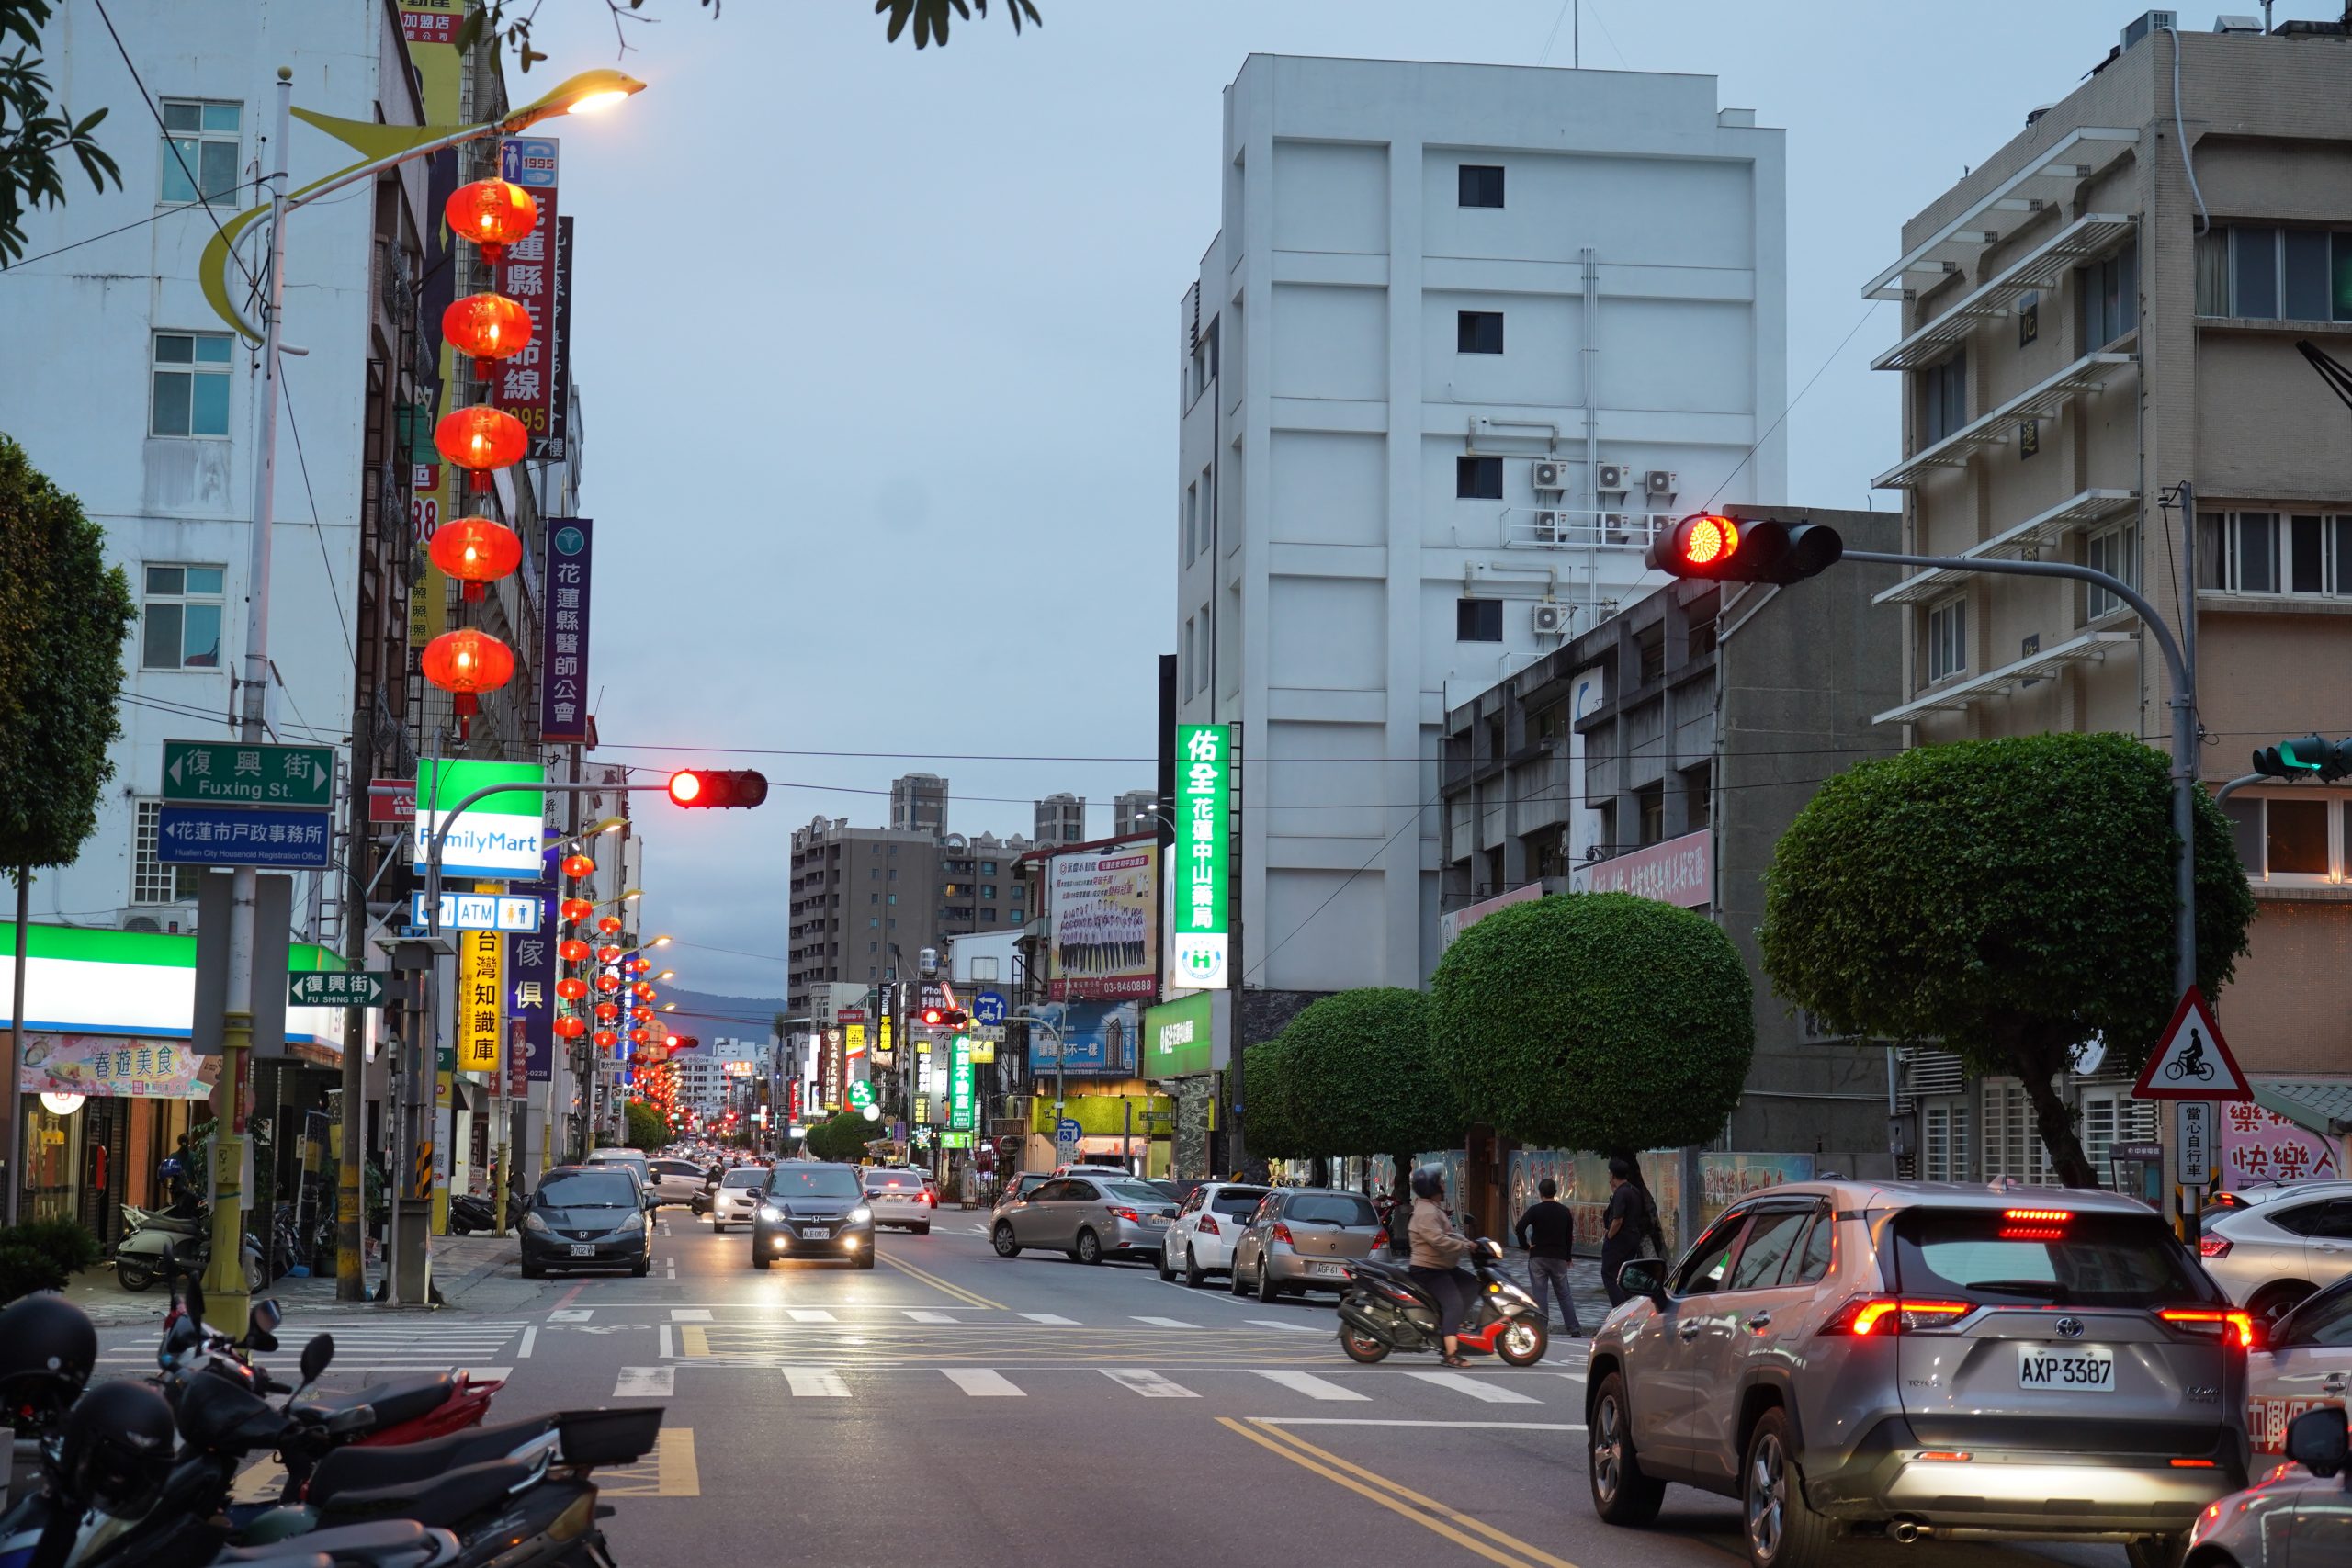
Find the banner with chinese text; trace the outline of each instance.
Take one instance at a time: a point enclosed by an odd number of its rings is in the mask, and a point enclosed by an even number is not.
[[[527,190],[537,205],[537,220],[530,233],[507,250],[499,290],[523,306],[532,323],[532,337],[521,351],[493,366],[491,378],[492,404],[517,419],[528,435],[532,456],[547,456],[542,446],[550,435],[550,407],[555,399],[548,352],[557,332],[556,287],[559,221],[558,207],[559,142],[550,137],[506,138],[500,142],[501,177]]]
[[[585,697],[588,677],[591,590],[593,572],[593,522],[583,518],[548,519],[548,558],[541,689],[541,738],[547,741],[586,741],[589,738]]]
[[[503,1029],[503,965],[506,935],[496,931],[466,931],[458,934],[458,958],[455,1068],[463,1071],[495,1072],[502,1059]]]

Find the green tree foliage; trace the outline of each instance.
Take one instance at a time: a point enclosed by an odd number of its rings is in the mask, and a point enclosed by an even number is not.
[[[116,704],[122,680],[121,646],[136,612],[123,570],[106,565],[103,530],[85,517],[79,503],[33,469],[22,447],[0,434],[0,868],[70,864],[95,827],[99,790],[114,772],[107,749],[119,732]]]
[[[0,0],[0,49],[14,39],[14,52],[0,53],[0,269],[23,256],[25,239],[21,220],[29,208],[62,206],[66,194],[65,173],[58,162],[60,154],[70,153],[96,190],[103,192],[108,178],[120,186],[119,169],[92,136],[108,111],[103,107],[76,120],[63,105],[51,103],[51,87],[40,55],[40,31],[51,18],[54,0]]]
[[[1242,1082],[1242,1121],[1247,1154],[1256,1158],[1291,1158],[1315,1153],[1304,1142],[1291,1116],[1291,1085],[1284,1037],[1244,1047]]]
[[[1925,748],[1857,765],[1825,784],[1780,840],[1769,875],[1761,954],[1777,993],[1838,1031],[1883,1041],[1934,1041],[1978,1072],[2020,1077],[2059,1178],[2072,1186],[2097,1184],[2054,1081],[2085,1042],[2104,1040],[2106,1070],[2138,1071],[2174,1007],[2175,848],[2167,761],[2124,734],[2044,734]],[[2227,817],[2199,792],[2195,817],[2198,981],[2210,997],[2230,979],[2255,910]]]
[[[1434,1055],[1468,1119],[1539,1146],[1611,1153],[1703,1143],[1717,1137],[1740,1095],[1753,1052],[1752,984],[1730,938],[1702,915],[1626,893],[1553,896],[1508,907],[1467,928],[1446,952],[1432,978],[1431,1010]]]
[[[661,1112],[647,1102],[632,1100],[626,1103],[627,1145],[631,1147],[650,1151],[666,1146],[673,1139],[672,1130]]]
[[[70,1276],[91,1267],[102,1254],[97,1239],[75,1221],[60,1219],[25,1223],[0,1230],[0,1305],[35,1291],[64,1290]]]
[[[886,38],[894,43],[911,28],[914,45],[919,51],[933,43],[947,45],[952,21],[987,16],[990,0],[875,0],[874,13],[887,16]],[[532,48],[531,30],[541,0],[484,0],[469,15],[455,40],[459,48],[469,48],[479,39],[488,37],[495,46],[514,48],[523,73],[547,56]],[[646,0],[604,0],[623,51],[628,48],[626,25],[660,19],[647,14]],[[1003,0],[1003,9],[1018,35],[1024,26],[1042,27],[1042,20],[1032,0]],[[715,18],[721,11],[720,0],[697,0]]]
[[[865,1156],[866,1143],[882,1134],[879,1123],[866,1121],[860,1111],[846,1111],[808,1126],[804,1142],[808,1152],[817,1159],[854,1163]]]
[[[1283,1035],[1289,1114],[1300,1135],[1317,1155],[1389,1154],[1405,1171],[1419,1151],[1457,1146],[1468,1126],[1451,1078],[1440,1071],[1431,1041],[1430,997],[1419,990],[1369,987],[1339,993],[1313,1003],[1292,1020]]]

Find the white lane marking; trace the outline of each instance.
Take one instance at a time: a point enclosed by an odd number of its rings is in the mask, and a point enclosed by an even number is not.
[[[672,1322],[689,1322],[708,1323],[713,1321],[713,1313],[707,1308],[676,1308],[671,1310],[670,1315]]]
[[[535,1325],[525,1328],[520,1346],[516,1353],[518,1359],[528,1359],[532,1354],[535,1345],[537,1327]]]
[[[1256,1374],[1279,1385],[1319,1401],[1339,1402],[1365,1402],[1370,1397],[1308,1372],[1300,1371],[1260,1370]]]
[[[659,1355],[665,1360],[672,1359],[673,1355],[673,1325],[665,1323],[659,1325]]]
[[[809,1367],[785,1367],[780,1369],[786,1378],[791,1394],[799,1397],[847,1398],[850,1391],[838,1372],[830,1368]]]
[[[1479,1382],[1460,1372],[1410,1371],[1408,1375],[1437,1386],[1463,1393],[1485,1403],[1538,1404],[1542,1402],[1530,1395]]]
[[[666,1277],[671,1280],[674,1280],[677,1276],[676,1260],[673,1256],[666,1259]]]
[[[1023,1313],[1017,1314],[1023,1318],[1042,1325],[1059,1326],[1077,1326],[1076,1321],[1057,1314],[1040,1313]]]
[[[998,1371],[986,1369],[941,1369],[944,1375],[967,1395],[977,1397],[1024,1397],[1026,1393]]]
[[[1280,1320],[1246,1320],[1255,1325],[1297,1332],[1305,1332],[1321,1335],[1333,1332],[1327,1328],[1295,1322]]]
[[[1114,1382],[1145,1397],[1159,1398],[1188,1398],[1198,1397],[1193,1392],[1165,1378],[1154,1371],[1143,1368],[1104,1368],[1100,1370]]]
[[[675,1364],[666,1364],[653,1367],[627,1367],[619,1369],[613,1397],[673,1397],[675,1393]]]
[[[511,1377],[514,1369],[510,1366],[470,1366],[458,1369],[473,1382],[481,1382],[497,1381],[502,1382]]]
[[[1272,1426],[1325,1426],[1525,1430],[1532,1431],[1581,1432],[1588,1430],[1584,1424],[1574,1424],[1468,1420],[1461,1421],[1328,1417],[1265,1416],[1250,1418],[1255,1423]]]
[[[911,1321],[928,1324],[953,1324],[961,1321],[951,1314],[933,1310],[901,1309]]]
[[[1159,1327],[1179,1329],[1192,1329],[1201,1325],[1180,1320],[1166,1317],[1137,1314],[1130,1314],[1135,1316],[1135,1320],[1144,1324]]]
[[[837,1321],[835,1314],[827,1309],[787,1309],[788,1314],[796,1323],[829,1323]]]
[[[590,1321],[594,1309],[572,1308],[554,1310],[548,1314],[549,1323],[574,1323]]]

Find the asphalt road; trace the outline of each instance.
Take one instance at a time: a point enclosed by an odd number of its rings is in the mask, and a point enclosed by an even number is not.
[[[1488,1361],[1453,1374],[1426,1356],[1359,1368],[1336,1345],[1329,1296],[1269,1307],[1213,1286],[1195,1292],[1132,1263],[1084,1268],[1057,1255],[993,1256],[978,1213],[942,1211],[930,1235],[885,1233],[874,1269],[797,1263],[752,1270],[749,1236],[665,1209],[652,1274],[549,1280],[517,1311],[288,1320],[282,1361],[318,1326],[336,1335],[335,1388],[401,1370],[505,1369],[492,1419],[560,1407],[660,1403],[668,1408],[661,1450],[638,1467],[600,1473],[617,1512],[606,1529],[623,1565],[817,1563],[828,1568],[1198,1563],[1244,1568],[1359,1562],[1535,1568],[1715,1568],[1742,1560],[1735,1503],[1676,1487],[1655,1529],[1614,1530],[1593,1517],[1584,1480],[1582,1342],[1562,1339],[1540,1367],[1519,1371]],[[1840,1568],[2042,1568],[2053,1562],[2121,1568],[2121,1548],[1854,1544],[1840,1551]],[[107,1332],[101,1376],[152,1366],[153,1330]]]

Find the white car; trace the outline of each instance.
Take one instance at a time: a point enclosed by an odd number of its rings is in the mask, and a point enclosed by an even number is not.
[[[937,1201],[923,1172],[913,1168],[870,1168],[862,1173],[866,1199],[876,1226],[900,1226],[924,1235],[930,1232]]]
[[[2328,1181],[2259,1190],[2263,1199],[2207,1222],[2199,1244],[2200,1260],[2208,1275],[2237,1303],[2259,1319],[2273,1323],[2313,1292],[2352,1275],[2352,1183]]]
[[[763,1191],[771,1174],[770,1168],[756,1165],[733,1167],[725,1172],[712,1200],[711,1226],[714,1233],[723,1233],[732,1224],[750,1225],[756,1220],[760,1193]]]
[[[1203,1182],[1193,1189],[1169,1226],[1159,1264],[1161,1280],[1170,1280],[1181,1275],[1189,1286],[1199,1287],[1211,1274],[1230,1274],[1234,1245],[1269,1190],[1265,1187],[1225,1182]]]
[[[683,1158],[658,1156],[648,1161],[652,1190],[662,1204],[687,1204],[696,1193],[702,1190],[706,1178],[705,1168]]]
[[[2346,1405],[2347,1393],[2352,1393],[2352,1280],[2345,1280],[2316,1292],[2270,1326],[2247,1360],[2247,1425],[2252,1446],[2257,1454],[2282,1452],[2288,1424],[2310,1408]]]

